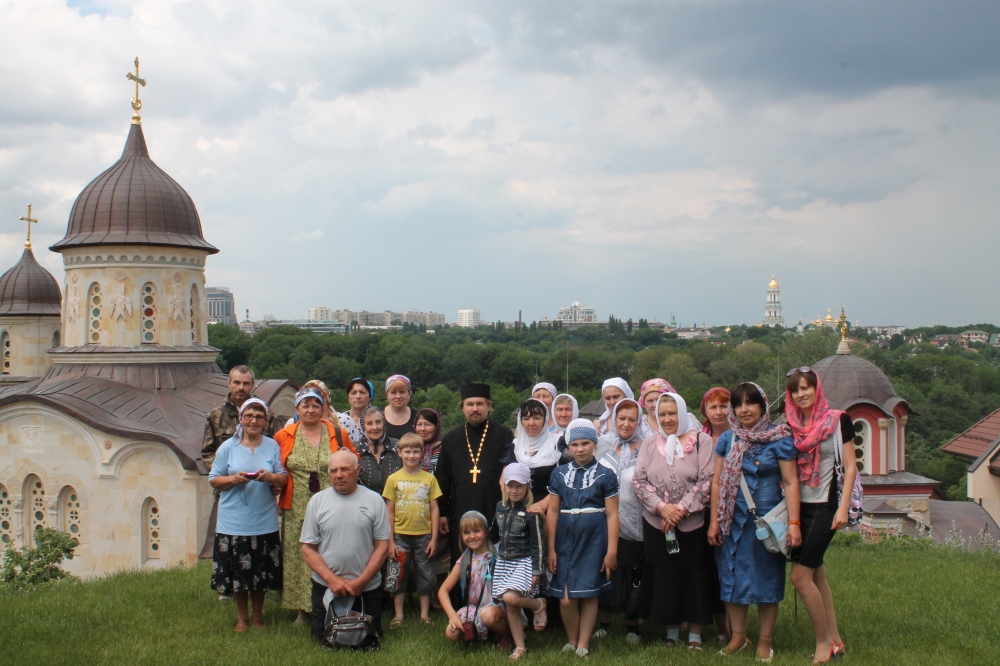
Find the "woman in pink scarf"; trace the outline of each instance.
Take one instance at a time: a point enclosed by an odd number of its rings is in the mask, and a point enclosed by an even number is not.
[[[813,624],[816,643],[813,663],[824,663],[846,652],[838,630],[831,591],[826,578],[823,557],[836,531],[847,525],[851,493],[845,491],[838,505],[835,472],[835,453],[841,450],[844,467],[844,489],[853,488],[857,470],[854,446],[842,446],[845,441],[850,442],[855,434],[852,420],[846,413],[829,407],[819,378],[811,368],[805,366],[789,371],[786,386],[785,415],[794,436],[795,446],[799,453],[798,468],[801,493],[801,521],[802,545],[792,550],[790,557],[792,561],[791,580],[802,599]]]

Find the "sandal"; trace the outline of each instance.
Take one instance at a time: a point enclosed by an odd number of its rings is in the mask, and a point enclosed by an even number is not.
[[[585,659],[589,659],[589,649],[580,647],[576,648],[576,655],[581,658]]]
[[[420,617],[420,622],[425,625],[433,625],[434,623],[432,619],[428,617]]]
[[[749,648],[753,647],[752,642],[746,637],[744,644],[739,648],[734,651],[730,652],[725,648],[719,650],[718,654],[721,656],[731,656],[739,653]]]
[[[772,662],[774,656],[774,652],[773,648],[769,648],[769,656],[765,658],[760,656],[761,655],[756,655],[756,662],[768,663]]]
[[[838,641],[840,642],[835,643],[833,658],[837,659],[843,657],[846,653],[846,647],[843,641]]]
[[[393,618],[389,625],[389,629],[395,629],[400,627],[403,623],[403,619],[399,618]]]
[[[830,651],[828,659],[823,661],[820,661],[814,658],[811,662],[811,664],[819,664],[828,663],[833,660],[834,656],[836,652],[836,645],[832,640],[830,646]]]
[[[688,646],[689,651],[703,651],[703,646],[700,641],[696,642],[692,641],[688,642]]]
[[[516,661],[523,657],[527,652],[526,648],[516,647],[510,655],[508,660],[512,662]]]
[[[576,652],[577,648],[578,647],[568,642],[562,647],[561,651],[564,652]]]
[[[547,627],[547,600],[541,597],[540,602],[540,608],[536,611],[533,612],[533,627],[536,632],[541,632]]]

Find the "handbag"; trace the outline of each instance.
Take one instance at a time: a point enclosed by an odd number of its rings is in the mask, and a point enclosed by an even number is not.
[[[855,475],[854,485],[852,489],[848,511],[848,526],[856,526],[860,521],[863,514],[864,493],[862,484],[860,470]],[[842,449],[843,445],[843,440],[838,431],[838,444],[835,448],[835,473],[837,485],[837,502],[838,510],[842,500],[845,472]]]
[[[375,650],[380,648],[380,640],[375,630],[372,616],[364,614],[364,604],[362,599],[362,608],[361,612],[350,610],[343,615],[337,615],[332,601],[328,604],[322,645],[325,649],[338,649]]]
[[[484,579],[478,602],[475,608],[475,615],[473,619],[465,621],[462,625],[463,629],[462,640],[467,647],[479,641],[479,636],[475,625],[474,618],[478,617],[481,608],[487,585]],[[465,586],[465,607],[467,608],[471,605],[470,603],[472,568],[471,561],[466,569]],[[491,573],[487,573],[488,578]]]
[[[743,474],[741,474],[740,481],[741,488],[751,516],[756,526],[756,536],[768,551],[775,554],[781,554],[788,557],[789,551],[787,536],[788,520],[787,500],[783,499],[763,517],[758,517],[756,506]]]

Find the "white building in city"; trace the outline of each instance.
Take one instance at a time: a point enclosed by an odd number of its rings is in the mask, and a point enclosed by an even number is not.
[[[557,320],[565,324],[594,324],[598,323],[596,309],[584,306],[579,302],[574,302],[571,306],[558,309]]]
[[[780,302],[780,288],[773,274],[772,278],[768,286],[767,290],[765,310],[764,326],[784,328],[785,324],[782,312],[782,306]]]
[[[459,309],[457,317],[457,325],[458,327],[474,328],[481,324],[481,315],[479,309]]]

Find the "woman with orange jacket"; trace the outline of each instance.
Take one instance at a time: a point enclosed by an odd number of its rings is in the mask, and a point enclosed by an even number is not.
[[[327,409],[323,393],[319,389],[310,387],[299,390],[294,401],[299,420],[289,424],[273,436],[280,446],[282,463],[288,474],[288,482],[279,496],[278,505],[283,511],[282,547],[284,551],[282,608],[298,610],[297,624],[310,622],[311,602],[311,579],[312,571],[303,559],[299,541],[307,505],[313,494],[330,486],[327,465],[330,454],[343,447],[357,454],[349,437],[340,426],[322,418]]]

